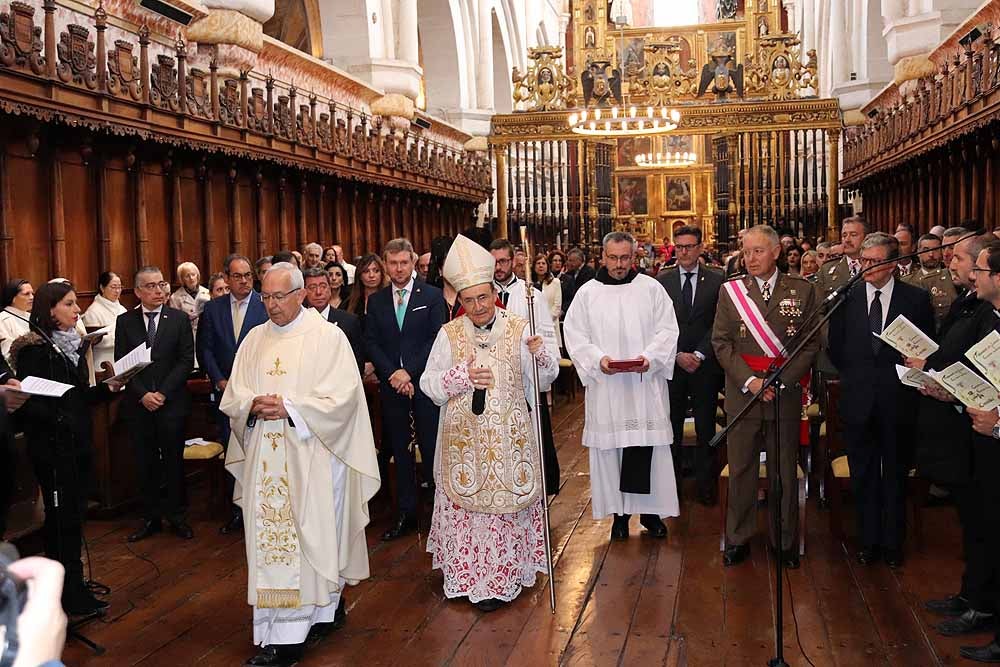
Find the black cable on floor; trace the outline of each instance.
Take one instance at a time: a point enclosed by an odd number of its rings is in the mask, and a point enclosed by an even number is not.
[[[799,632],[799,627],[796,614],[790,577],[786,569],[785,575],[788,594],[795,632],[795,636],[797,641],[798,646],[802,655],[811,667],[816,667],[807,654],[804,649]]]

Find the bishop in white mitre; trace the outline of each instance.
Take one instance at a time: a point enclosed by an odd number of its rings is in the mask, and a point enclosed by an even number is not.
[[[655,537],[667,536],[662,518],[679,514],[677,490],[670,448],[673,438],[669,409],[668,382],[672,377],[679,330],[671,300],[658,281],[633,269],[636,241],[629,233],[613,232],[603,238],[604,267],[578,290],[564,320],[564,340],[582,384],[586,387],[583,445],[589,449],[593,517],[599,519],[614,514],[611,539],[627,539],[630,514],[640,513],[640,523]]]
[[[286,666],[300,660],[305,643],[318,641],[345,621],[343,588],[370,576],[365,531],[370,519],[368,503],[380,486],[375,447],[363,389],[350,343],[342,331],[312,310],[301,307],[305,295],[301,271],[289,263],[276,263],[264,277],[261,293],[270,321],[250,331],[239,349],[219,408],[230,418],[232,432],[225,467],[235,478],[234,502],[243,509],[248,570],[248,603],[253,606],[253,639],[264,650],[249,661],[249,665]]]
[[[427,543],[434,568],[443,570],[445,595],[449,598],[465,597],[482,611],[494,611],[535,583],[537,572],[546,570],[543,478],[529,405],[534,402],[533,366],[537,364],[539,385],[549,385],[558,373],[558,362],[539,336],[531,336],[526,319],[496,306],[497,294],[493,284],[494,258],[490,253],[464,236],[458,235],[443,265],[443,277],[455,287],[464,314],[440,328],[419,384],[423,392],[441,407],[434,469],[436,487],[433,517]]]

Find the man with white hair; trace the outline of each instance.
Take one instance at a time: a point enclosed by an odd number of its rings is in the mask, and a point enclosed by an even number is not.
[[[589,449],[593,515],[596,520],[614,514],[611,540],[628,538],[630,514],[641,513],[640,523],[653,537],[664,538],[668,531],[661,518],[679,515],[679,506],[671,450],[673,436],[667,383],[673,376],[679,329],[671,299],[656,280],[633,269],[636,246],[635,238],[624,232],[611,232],[603,238],[604,264],[593,279],[580,287],[565,318],[565,344],[583,384],[587,388],[583,445]]]
[[[317,267],[322,268],[323,263],[322,260],[323,250],[322,246],[314,242],[312,242],[305,245],[302,252],[303,258],[302,271],[306,270],[310,268]]]
[[[712,334],[712,345],[726,376],[725,411],[730,418],[739,413],[760,389],[771,365],[782,363],[788,343],[799,331],[807,315],[812,312],[816,296],[812,284],[801,277],[784,273],[776,266],[782,248],[777,233],[768,225],[756,225],[744,235],[742,254],[748,275],[727,281],[721,289]],[[798,506],[795,492],[803,392],[819,343],[815,336],[783,373],[782,383],[786,388],[779,399],[780,414],[774,419],[774,388],[769,388],[762,398],[730,432],[727,441],[729,485],[724,566],[733,566],[745,560],[750,550],[749,543],[756,530],[756,503],[759,472],[759,452],[764,448],[773,492],[780,475],[782,489],[780,535],[771,534],[771,544],[788,568],[799,567],[798,538]]]
[[[330,325],[313,309],[303,309],[305,294],[302,272],[290,263],[278,262],[264,276],[261,295],[270,321],[249,331],[240,347],[219,408],[229,416],[233,435],[226,457],[226,467],[236,480],[234,499],[244,510],[249,602],[253,607],[253,641],[264,649],[246,664],[288,667],[300,660],[306,642],[317,642],[346,621],[342,589],[370,576],[365,531],[370,518],[368,503],[381,484],[363,387],[350,344],[341,329]]]

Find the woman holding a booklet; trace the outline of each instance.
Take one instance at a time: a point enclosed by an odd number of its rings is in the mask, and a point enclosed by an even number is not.
[[[82,530],[90,473],[92,429],[90,404],[110,397],[112,391],[118,389],[102,382],[93,388],[89,384],[86,354],[89,342],[82,339],[76,327],[80,312],[73,287],[64,281],[42,285],[36,294],[30,317],[33,329],[13,342],[10,352],[10,361],[25,391],[34,386],[37,390],[20,409],[28,445],[28,452],[43,493],[45,510],[44,538],[46,555],[62,563],[66,571],[62,600],[67,615],[80,615],[98,612],[107,607],[107,603],[94,597],[84,582],[81,554]]]

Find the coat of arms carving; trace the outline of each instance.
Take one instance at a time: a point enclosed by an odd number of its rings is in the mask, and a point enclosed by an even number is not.
[[[318,146],[323,149],[328,151],[332,149],[332,133],[329,113],[324,112],[320,114],[317,126],[317,132]]]
[[[210,97],[208,89],[207,72],[197,68],[192,68],[188,73],[186,79],[186,98],[187,112],[192,115],[204,118],[211,118],[211,108]]]
[[[112,94],[124,97],[129,95],[134,101],[139,101],[142,94],[138,61],[133,54],[133,44],[123,40],[116,40],[114,51],[109,51],[108,58],[108,67],[110,75],[108,79],[108,89]]]
[[[45,59],[42,53],[41,27],[34,24],[34,7],[23,2],[15,1],[10,3],[10,11],[0,13],[0,66],[26,68],[36,75],[41,75],[45,68]]]
[[[300,105],[296,120],[297,142],[307,145],[313,145],[312,120],[310,105],[306,104]]]
[[[162,54],[157,56],[157,64],[152,65],[151,72],[150,100],[154,106],[174,111],[179,111],[180,106],[178,98],[178,84],[174,58]]]
[[[240,95],[238,87],[238,80],[231,78],[226,78],[220,90],[219,99],[219,105],[220,119],[224,124],[236,126],[242,125],[242,112],[240,108]]]
[[[268,130],[266,112],[266,102],[264,96],[264,90],[260,88],[255,88],[251,90],[251,95],[247,105],[247,125],[249,129],[259,133],[266,133]]]
[[[71,83],[95,90],[97,86],[95,49],[94,42],[89,39],[89,31],[86,27],[75,24],[69,24],[66,31],[60,33],[60,40],[57,46],[57,53],[59,61],[57,72],[59,79],[65,83]]]
[[[286,95],[280,95],[277,102],[273,107],[273,122],[274,126],[272,129],[275,135],[290,140],[293,138],[293,128],[292,111],[290,105],[290,98]]]

